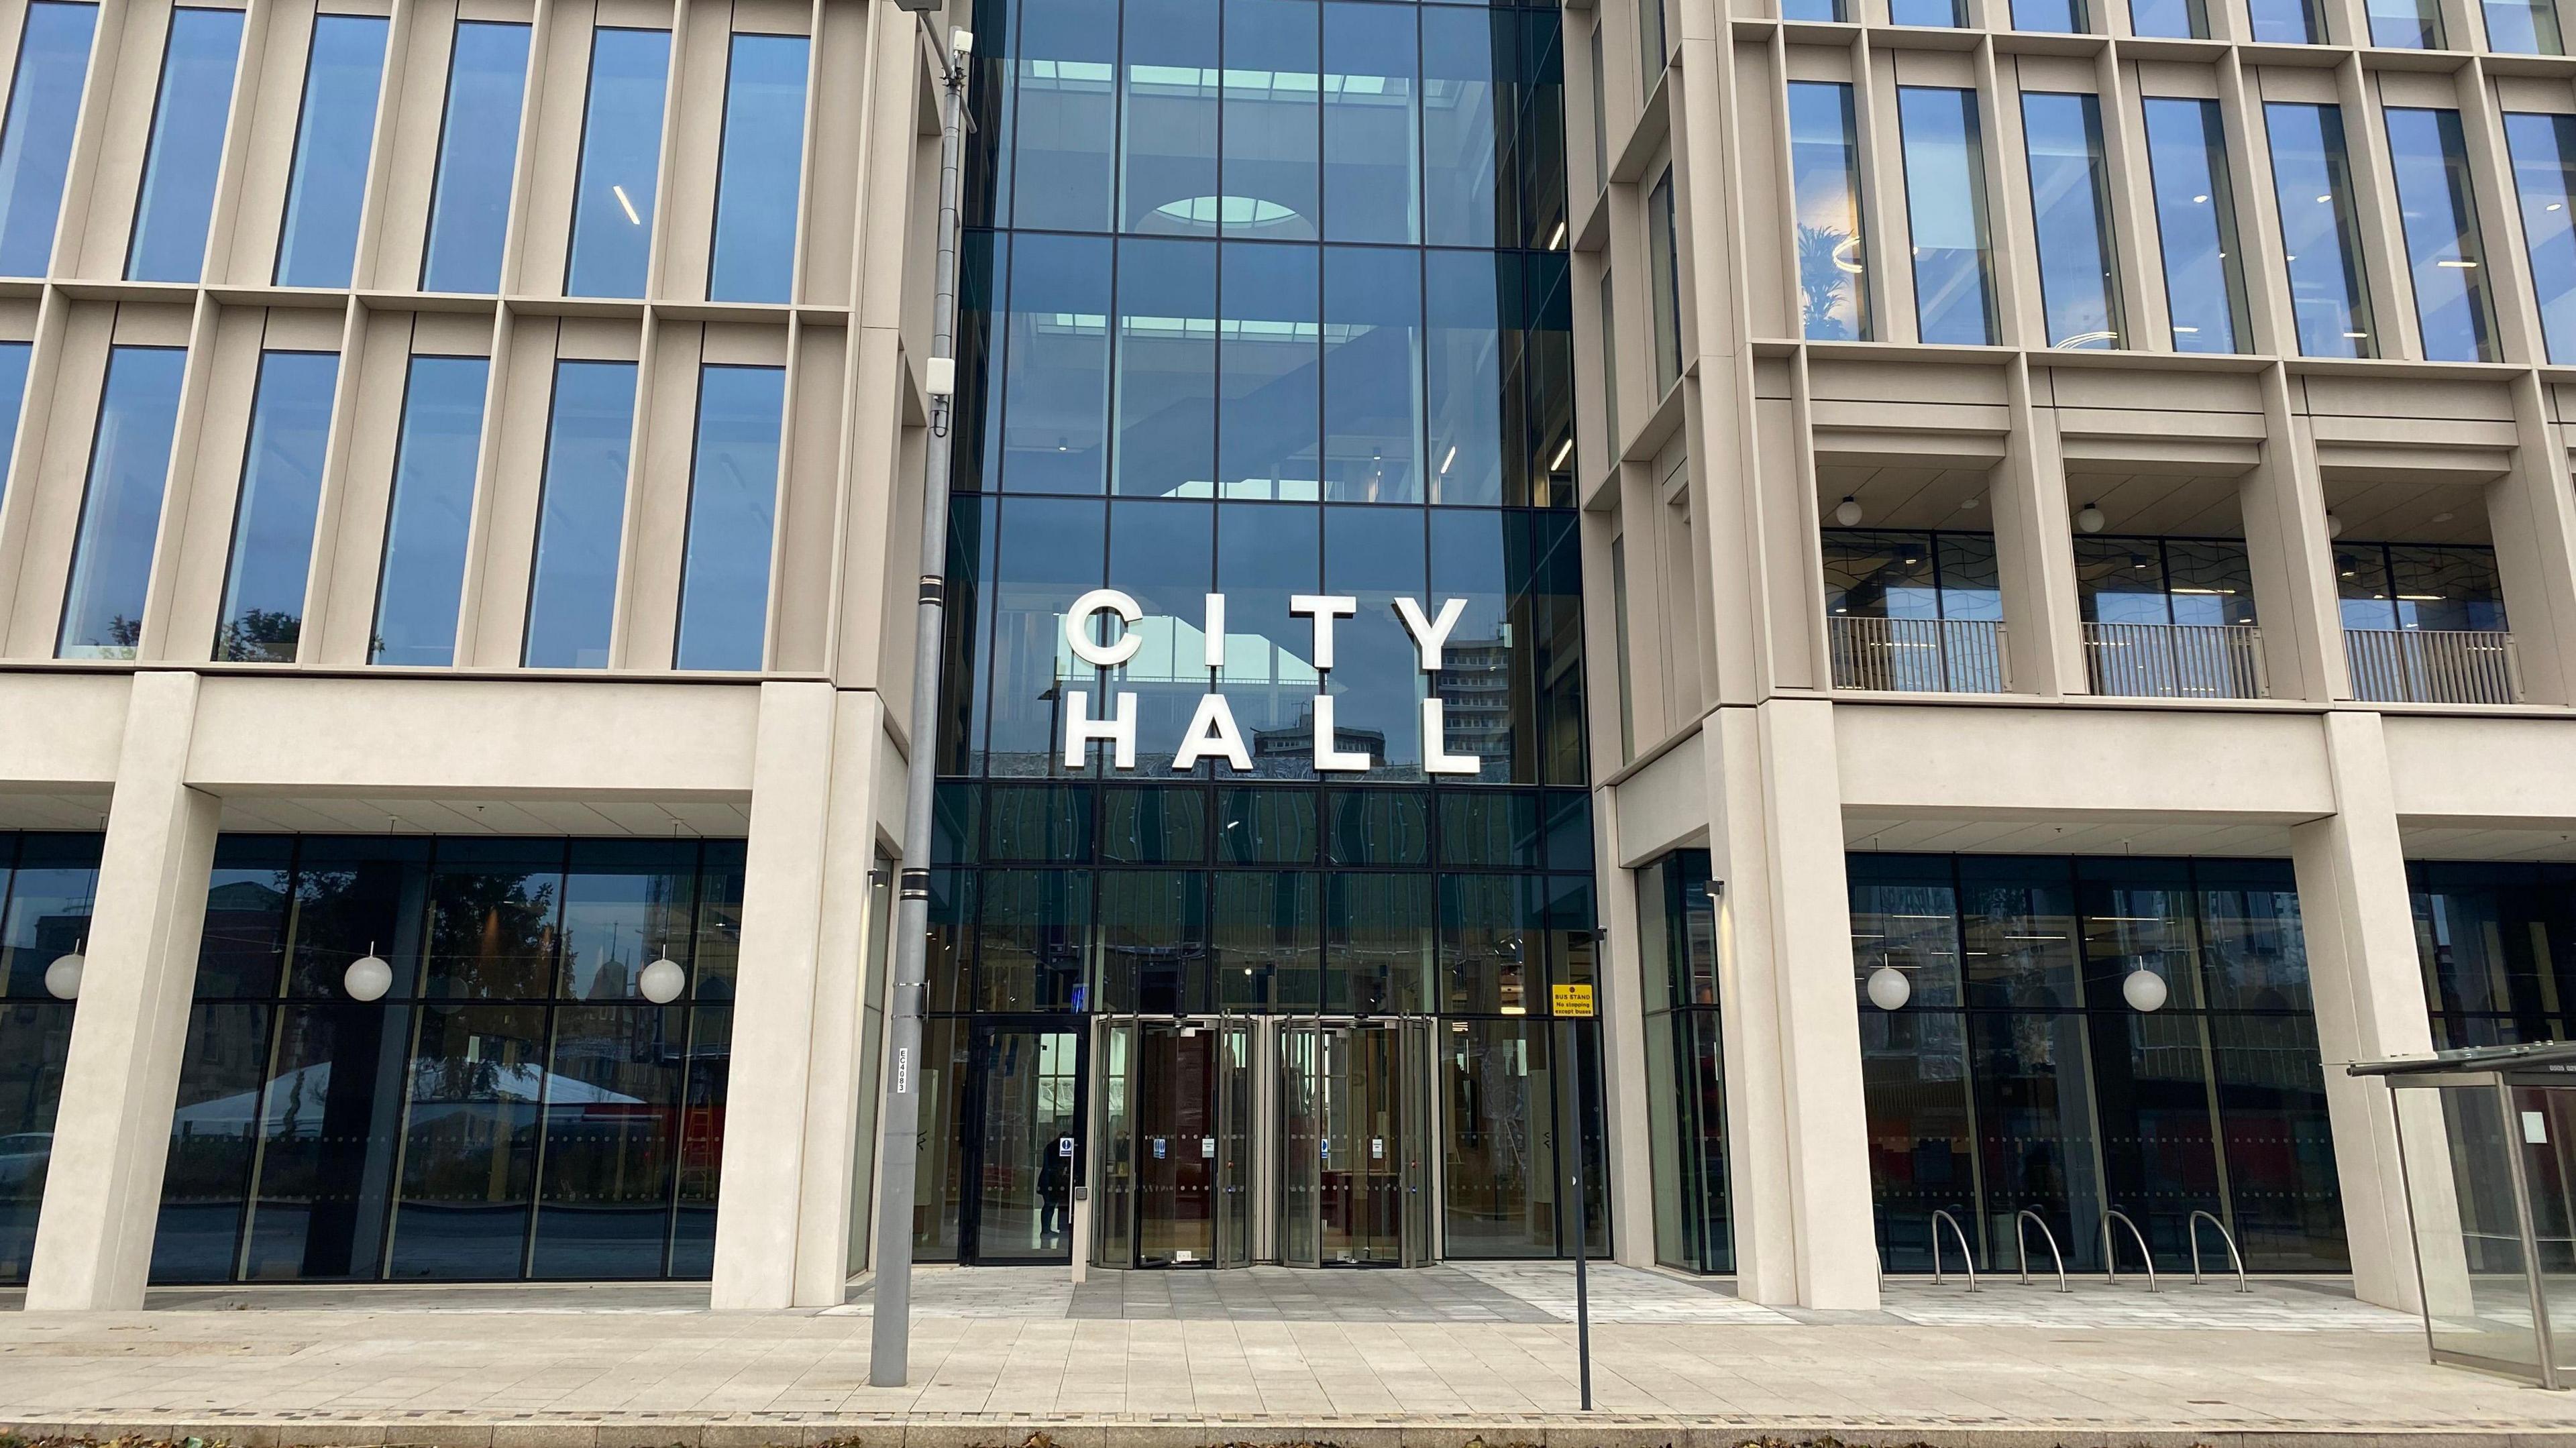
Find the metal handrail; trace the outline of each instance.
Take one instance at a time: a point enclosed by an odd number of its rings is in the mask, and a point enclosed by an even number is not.
[[[2043,1218],[2032,1209],[2022,1209],[2016,1216],[2016,1245],[2020,1271],[2020,1284],[2026,1286],[2031,1284],[2027,1253],[2026,1234],[2021,1223],[2027,1221],[2039,1226],[2049,1247],[2060,1284],[2060,1293],[2072,1293],[2068,1283],[2062,1257],[2052,1232]]]
[[[2116,1238],[2111,1226],[2115,1221],[2127,1228],[2140,1249],[2145,1268],[2148,1293],[2159,1292],[2151,1250],[2143,1234],[2132,1218],[2114,1208],[2105,1211],[2103,1222],[2103,1234],[2105,1246],[2106,1284],[2116,1286],[2120,1280],[2116,1260]]]
[[[2204,1218],[2219,1231],[2238,1280],[2237,1292],[2250,1292],[2242,1259],[2231,1232],[2219,1218],[2207,1210],[2195,1209],[2187,1221],[2187,1234],[2190,1240],[2193,1285],[2201,1285],[2203,1281],[2200,1257],[2200,1240],[2197,1233],[2197,1224]]]
[[[1973,1252],[1961,1226],[1955,1217],[1944,1209],[1935,1209],[1932,1214],[1932,1239],[1933,1285],[1946,1285],[1942,1269],[1939,1226],[1946,1221],[1950,1225],[1959,1243],[1968,1282],[1967,1290],[1976,1291],[1976,1271],[1973,1259]]]
[[[2095,693],[2115,696],[2247,699],[2269,696],[2260,631],[2252,625],[2086,622],[2081,625],[2089,684]]]
[[[2006,693],[2012,688],[2006,629],[2002,620],[1892,618],[1872,615],[1831,615],[1827,620],[1827,644],[1834,688],[1908,692]]]
[[[2343,634],[2355,700],[2468,704],[2510,704],[2522,701],[2523,689],[2515,636],[2500,630],[2411,630],[2346,628]]]

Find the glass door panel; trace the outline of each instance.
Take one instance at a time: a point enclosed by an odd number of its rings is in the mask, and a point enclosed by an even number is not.
[[[1214,1261],[1218,1177],[1217,1066],[1221,1043],[1219,1032],[1198,1026],[1150,1023],[1141,1027],[1138,1045],[1135,1108],[1137,1194],[1136,1265],[1205,1265]]]
[[[1094,1259],[1098,1265],[1125,1268],[1133,1263],[1133,1225],[1136,1199],[1135,1126],[1132,1106],[1139,1027],[1133,1022],[1103,1021],[1098,1025],[1101,1063],[1095,1095],[1093,1140],[1099,1153]]]
[[[976,1221],[972,1259],[985,1262],[1046,1262],[1068,1260],[1070,1190],[1075,1158],[1062,1147],[1076,1137],[1079,1039],[1075,1031],[986,1026],[982,1043],[980,1166],[976,1181]]]
[[[1246,1266],[1251,1262],[1253,1226],[1252,1194],[1253,1154],[1252,1038],[1249,1024],[1229,1023],[1212,1031],[1217,1045],[1217,1113],[1216,1162],[1218,1167],[1214,1259],[1218,1266]]]
[[[1319,1203],[1323,1154],[1330,1148],[1324,1133],[1319,1063],[1320,1032],[1310,1027],[1287,1027],[1279,1033],[1280,1165],[1280,1198],[1277,1230],[1280,1259],[1287,1266],[1320,1266]]]

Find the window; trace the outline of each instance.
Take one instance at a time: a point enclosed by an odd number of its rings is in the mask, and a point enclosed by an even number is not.
[[[637,365],[628,361],[560,361],[556,363],[551,417],[523,657],[528,667],[597,668],[607,666],[613,623],[636,392]]]
[[[2332,105],[2273,102],[2264,106],[2293,308],[2301,353],[2312,356],[2363,357],[2376,355],[2369,304],[2355,240],[2356,228],[2340,110]]]
[[[187,352],[181,348],[118,346],[110,350],[57,648],[60,658],[133,658],[138,645],[171,455]]]
[[[1964,24],[1960,0],[1888,0],[1891,24],[1949,28],[1958,28]]]
[[[1332,240],[1400,242],[1420,241],[1425,220],[1415,139],[1421,129],[1418,43],[1412,14],[1378,5],[1333,3],[1322,7],[1322,31],[1321,234]],[[1314,121],[1300,88],[1311,63],[1304,27],[1272,20],[1264,39],[1271,84],[1267,92],[1239,84],[1231,61],[1227,69],[1227,194],[1251,193],[1292,210],[1315,186],[1294,173],[1309,164],[1301,138]],[[1482,108],[1462,93],[1451,115],[1473,119],[1465,134],[1443,133],[1489,152],[1493,141]],[[1304,228],[1285,219],[1265,233],[1257,214],[1249,227],[1228,226],[1229,235],[1295,235]],[[1237,120],[1272,128],[1250,132],[1251,141],[1237,137]],[[1234,10],[1228,10],[1229,46],[1237,32]],[[1490,232],[1491,197],[1484,206]]]
[[[2103,162],[2098,100],[2093,94],[2023,93],[2024,128],[2036,231],[2047,344],[2057,348],[2116,348],[2124,344],[2109,222],[2109,195]]]
[[[2083,0],[2011,0],[2012,25],[2015,30],[2036,32],[2079,33],[2090,29]]]
[[[1423,368],[1422,277],[1418,252],[1378,248],[1328,247],[1322,250],[1322,390],[1325,499],[1334,502],[1416,502],[1424,496],[1422,403],[1416,386]]]
[[[763,665],[784,403],[784,368],[710,365],[702,369],[676,657],[677,668],[759,670]]]
[[[1841,83],[1792,81],[1787,88],[1802,335],[1811,339],[1868,339],[1870,335],[1865,263],[1858,198],[1857,146],[1851,85]]]
[[[2483,270],[2483,259],[2459,114],[2456,110],[2390,108],[2385,111],[2394,180],[2426,358],[2447,361],[2493,361],[2496,353]]]
[[[2315,0],[2248,0],[2253,40],[2264,43],[2319,44],[2327,41],[2327,32],[2315,7]]]
[[[1656,1262],[1685,1271],[1719,1274],[1734,1264],[1726,1148],[1716,909],[1708,894],[1711,872],[1709,851],[1689,848],[1665,855],[1635,870],[1638,942],[1646,1008],[1645,1036]]]
[[[640,298],[646,290],[657,189],[664,104],[671,38],[668,31],[601,28],[593,36],[590,84],[566,286],[568,295]]]
[[[2256,622],[2250,565],[2245,545],[2233,540],[2130,538],[2096,535],[2073,539],[2081,615],[2089,623],[2196,626],[2252,624]]]
[[[1616,671],[1622,754],[1622,762],[1634,759],[1636,750],[1631,649],[1631,629],[1624,533],[1613,538],[1610,552]]]
[[[1796,21],[1839,22],[1848,18],[1844,10],[1843,0],[1781,0],[1782,19]]]
[[[2489,49],[2502,53],[2563,55],[2562,37],[2553,0],[2486,0],[2482,7],[2486,24]]]
[[[1610,180],[1607,139],[1606,77],[1605,72],[1602,12],[1596,8],[1589,38],[1594,175],[1597,191],[1606,190]]]
[[[783,302],[790,300],[800,197],[808,42],[803,36],[737,34],[732,37],[709,296],[722,301]]]
[[[383,664],[443,666],[453,663],[489,372],[489,360],[478,357],[414,356],[410,363],[395,462],[370,661]]]
[[[421,286],[426,291],[491,293],[499,290],[530,51],[530,28],[527,24],[462,21],[456,26]]]
[[[5,498],[9,470],[23,409],[32,344],[27,342],[0,342],[0,498]]]
[[[2139,36],[2166,38],[2208,38],[2208,25],[2204,0],[2130,0],[2132,31]]]
[[[2504,116],[2504,129],[2511,159],[2539,315],[2550,361],[2561,363],[2576,361],[2576,231],[2570,228],[2576,221],[2576,115],[2509,113]]]
[[[1615,464],[1620,456],[1624,436],[1619,425],[1618,342],[1613,274],[1605,266],[1600,283],[1601,355],[1601,393],[1604,422],[1605,464]]]
[[[2501,632],[2507,629],[2501,577],[2494,549],[2475,545],[2419,545],[2340,542],[2334,545],[2342,626],[2349,630],[2416,630]]]
[[[238,494],[228,569],[213,657],[219,660],[290,663],[296,660],[338,372],[338,354],[274,351],[262,354]]]
[[[1677,243],[1673,172],[1668,168],[1648,197],[1649,257],[1656,360],[1657,398],[1664,396],[1679,378],[1682,368],[1681,310],[1677,267]]]
[[[176,7],[172,13],[126,267],[129,279],[194,283],[201,277],[243,26],[243,11]]]
[[[1664,0],[1635,0],[1641,56],[1642,93],[1650,96],[1668,64],[1669,51]]]
[[[2203,99],[2148,97],[2142,103],[2173,342],[2176,351],[2215,353],[2237,352],[2246,329],[2245,301],[2237,252],[2231,187],[2217,102]]]
[[[1981,147],[1976,93],[1964,89],[1900,87],[1898,96],[1920,341],[1985,346],[1997,338],[1989,264]]]
[[[1016,158],[1013,164],[1015,223],[1019,227],[1092,231],[1110,229],[1113,211],[1120,5],[1117,0],[1056,0],[1023,10],[1015,48]]]
[[[5,121],[0,126],[0,244],[0,275],[41,276],[48,272],[99,6],[35,0],[27,8]]]
[[[350,285],[367,180],[390,21],[380,17],[327,14],[316,16],[276,272],[278,285],[342,287]]]
[[[2442,49],[2445,44],[2438,0],[2365,0],[2371,44],[2382,47],[2420,49]]]

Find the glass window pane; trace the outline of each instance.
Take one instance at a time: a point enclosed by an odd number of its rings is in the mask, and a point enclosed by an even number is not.
[[[2264,107],[2300,351],[2308,356],[2369,357],[2377,354],[2359,253],[2356,248],[2353,203],[2340,110],[2337,106],[2273,102]]]
[[[495,292],[499,289],[528,69],[531,27],[525,24],[460,20],[455,31],[421,286],[424,291]]]
[[[2506,627],[2501,580],[2493,549],[2470,546],[2391,545],[2388,549],[2391,581],[2397,607],[2398,627],[2405,629],[2504,631]]]
[[[1432,5],[1421,10],[1424,238],[1435,245],[1510,246],[1520,242],[1519,199],[1513,188],[1509,138],[1516,109],[1513,35],[1516,19],[1511,13]]]
[[[1008,334],[1004,354],[1002,484],[1015,492],[1101,493],[1106,438],[1111,298],[1111,246],[1108,240],[1022,234],[1013,240]]]
[[[443,666],[453,661],[490,363],[485,358],[415,356],[411,361],[394,468],[370,662]]]
[[[2397,607],[2388,575],[2386,550],[2380,545],[2338,545],[2334,550],[2342,628],[2348,629],[2393,629],[2397,627]]]
[[[1325,441],[1325,497],[1334,502],[1419,502],[1422,497],[1423,395],[1422,294],[1419,252],[1378,248],[1330,247],[1323,252],[1323,398]]]
[[[677,668],[755,670],[763,667],[783,420],[784,368],[710,365],[702,369],[676,659]]]
[[[1900,87],[1898,93],[1920,341],[1929,343],[1990,344],[1995,340],[1994,308],[1988,258],[1981,144],[1975,91],[1948,88]]]
[[[1891,24],[1917,26],[1955,28],[1964,24],[1958,0],[1888,0]]]
[[[2110,203],[2103,161],[2098,99],[2091,94],[2023,93],[2023,111],[2048,346],[2114,348],[2125,346],[2110,238]]]
[[[2165,543],[2166,567],[2173,621],[2183,626],[2256,624],[2252,568],[2245,544],[2231,540],[2175,540]]]
[[[1173,220],[1185,220],[1192,234],[1206,234],[1221,225],[1228,235],[1277,239],[1310,239],[1318,234],[1321,214],[1318,202],[1319,7],[1311,0],[1229,0],[1223,11],[1222,206],[1203,216],[1194,209],[1175,219],[1167,202],[1146,227],[1130,220],[1130,229],[1176,230]]]
[[[1227,503],[1218,508],[1217,589],[1227,596],[1226,659],[1217,683],[1254,753],[1255,772],[1268,777],[1313,778],[1311,749],[1294,748],[1298,726],[1307,716],[1319,679],[1311,664],[1311,620],[1287,612],[1290,596],[1321,591],[1321,518],[1319,509],[1291,504]]]
[[[5,497],[11,463],[23,408],[32,344],[25,342],[0,342],[0,499]]]
[[[1424,598],[1426,585],[1425,514],[1415,511],[1344,506],[1325,509],[1324,585],[1328,592],[1357,598],[1358,615],[1340,620],[1335,630],[1334,663],[1325,686],[1334,695],[1337,747],[1370,755],[1372,777],[1420,779],[1422,702],[1427,686],[1412,639],[1393,608],[1394,597]]]
[[[1443,509],[1431,515],[1430,593],[1435,608],[1454,598],[1465,604],[1444,646],[1441,670],[1432,677],[1433,692],[1443,700],[1444,749],[1482,760],[1479,778],[1493,782],[1535,782],[1538,776],[1537,714],[1530,686],[1536,642],[1524,516],[1485,509]]]
[[[2081,0],[2011,0],[2012,25],[2015,30],[2028,31],[2074,33],[2089,29]]]
[[[336,353],[269,352],[262,355],[237,501],[229,565],[213,656],[220,660],[292,663],[296,659],[340,359]]]
[[[2503,118],[2540,320],[2550,361],[2576,361],[2576,115],[2508,113]]]
[[[1142,642],[1132,659],[1111,671],[1096,699],[1131,691],[1139,696],[1137,769],[1146,776],[1170,775],[1173,754],[1211,681],[1206,665],[1205,600],[1215,583],[1213,504],[1197,501],[1121,501],[1111,507],[1107,583],[1138,601],[1145,615],[1128,633]],[[1231,774],[1231,766],[1215,765],[1220,773]]]
[[[2493,361],[2496,357],[2483,272],[2483,257],[2458,111],[2392,108],[2385,111],[2399,211],[2407,246],[2425,356],[2440,361]]]
[[[1319,491],[1320,250],[1311,247],[1229,242],[1222,247],[1220,268],[1219,379],[1219,476],[1224,497],[1247,499],[1315,500]]]
[[[601,28],[594,33],[581,163],[575,202],[566,293],[581,296],[641,297],[646,290],[657,185],[671,39],[669,31]]]
[[[2439,49],[2445,46],[2438,0],[2365,0],[2371,43],[2376,46],[2419,49]]]
[[[1106,506],[1093,500],[1013,499],[1001,507],[990,639],[989,750],[984,772],[994,776],[1060,774],[1062,699],[1068,686],[1092,693],[1095,718],[1109,705],[1098,697],[1097,670],[1074,659],[1062,636],[1063,612],[1077,595],[1102,583],[1106,569]],[[1229,611],[1241,606],[1230,597]]]
[[[282,1006],[258,1102],[257,1179],[239,1274],[246,1280],[380,1276],[395,1180],[392,1153],[375,1149],[375,1133],[399,1131],[415,1007],[350,1003],[339,1002]],[[346,1130],[323,1130],[323,1123],[346,1123]]]
[[[2563,55],[2562,37],[2553,0],[2484,0],[2482,7],[2490,50],[2505,53]]]
[[[99,7],[53,0],[34,0],[27,9],[5,122],[0,125],[0,275],[41,276],[48,272]]]
[[[2172,622],[2157,543],[2151,539],[2080,537],[2073,541],[2081,615],[2085,622],[2166,625]]]
[[[1864,249],[1860,223],[1856,132],[1851,85],[1845,83],[1792,81],[1787,88],[1802,335],[1812,339],[1868,340],[1870,335]]]
[[[595,668],[607,666],[622,535],[636,388],[636,363],[560,360],[557,365],[523,656],[526,666]]]
[[[1122,230],[1191,235],[1212,234],[1218,224],[1217,139],[1220,92],[1218,8],[1195,0],[1127,0],[1124,18],[1120,166]],[[1244,234],[1264,234],[1255,198],[1246,196],[1228,204],[1240,208]]]
[[[2174,348],[2179,352],[2237,352],[2244,329],[2245,303],[2236,245],[2232,192],[2218,106],[2213,100],[2149,97],[2142,102]]]
[[[1019,8],[1015,92],[1014,224],[1024,228],[1099,232],[1112,229],[1112,147],[1117,125],[1116,79],[1120,8],[1116,0],[1046,0]]]
[[[2208,30],[2204,0],[2129,0],[2133,33],[2142,36],[2173,38],[2207,38]]]
[[[1944,532],[1935,536],[1941,616],[1946,619],[1998,620],[2003,618],[1996,547],[1992,535]]]
[[[1862,617],[1932,619],[1941,616],[1930,535],[1828,528],[1821,534],[1822,566],[1829,609],[1834,614]]]
[[[1640,46],[1642,90],[1650,93],[1668,64],[1669,48],[1666,25],[1665,0],[1635,0],[1635,16]]]
[[[555,1012],[544,1083],[542,1170],[528,1277],[588,1280],[662,1277],[673,1212],[672,1186],[680,1140],[689,1010],[637,1004],[565,1008]]]
[[[348,287],[352,276],[382,80],[389,20],[371,16],[327,14],[316,16],[275,276],[281,286]]]
[[[720,301],[785,302],[790,300],[800,196],[809,41],[805,36],[740,34],[732,36],[708,296]]]
[[[1421,238],[1420,175],[1421,128],[1418,43],[1412,9],[1377,4],[1325,3],[1323,11],[1323,233],[1333,240],[1411,242]]]
[[[258,1004],[195,1005],[189,1016],[149,1270],[152,1282],[222,1282],[233,1278],[257,1144],[258,1100],[268,1058],[270,1009]],[[210,927],[215,903],[209,899]]]
[[[391,1279],[521,1277],[529,1241],[542,1083],[546,1074],[546,1009],[527,1005],[441,1005],[421,1008],[402,1151],[401,1186],[386,1274]]]
[[[133,658],[137,648],[169,467],[186,358],[184,348],[118,347],[110,351],[57,649],[60,658]]]
[[[1555,1156],[1555,1107],[1559,1072],[1554,1071],[1556,1032],[1544,1023],[1518,1020],[1451,1021],[1441,1041],[1446,1109],[1443,1217],[1445,1255],[1456,1258],[1553,1256],[1556,1249],[1556,1194],[1549,1184],[1557,1175]]]
[[[1214,496],[1217,246],[1207,242],[1135,239],[1119,243],[1117,301],[1119,316],[1115,388],[1119,415],[1112,490],[1124,496],[1207,497]]]
[[[1682,368],[1680,307],[1674,179],[1669,168],[1649,194],[1647,205],[1650,283],[1650,309],[1655,330],[1657,397],[1661,397],[1677,381]]]
[[[194,283],[201,275],[230,105],[245,12],[227,9],[175,8],[172,15],[126,266],[129,279]]]
[[[2249,13],[2253,39],[2258,42],[2299,44],[2324,43],[2327,34],[2314,8],[2314,0],[2249,0]]]
[[[1435,250],[1424,253],[1427,312],[1426,402],[1429,430],[1429,497],[1432,503],[1497,506],[1504,498],[1506,382],[1506,318],[1516,312],[1510,258],[1486,253]]]

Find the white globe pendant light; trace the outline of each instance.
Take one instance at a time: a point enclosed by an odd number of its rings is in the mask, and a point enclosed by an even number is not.
[[[2096,534],[2103,530],[2107,522],[2106,516],[2096,503],[2088,501],[2078,513],[2075,520],[2078,527],[2087,534]]]
[[[1857,526],[1863,520],[1864,511],[1854,495],[1845,495],[1835,510],[1834,516],[1838,524],[1845,527]]]
[[[2122,985],[2123,997],[2132,1008],[2142,1013],[2151,1013],[2161,1008],[2169,998],[2169,988],[2163,978],[2141,964],[2126,976]]]
[[[45,970],[43,980],[48,993],[58,999],[68,1001],[76,999],[85,971],[85,957],[81,945],[76,945],[75,949],[55,959]]]
[[[388,991],[392,982],[392,972],[389,964],[375,954],[375,944],[371,941],[368,953],[350,964],[344,972],[344,988],[352,999],[362,1002],[373,1002],[382,998]]]
[[[1871,973],[1867,980],[1866,990],[1871,1003],[1883,1011],[1892,1012],[1901,1008],[1911,999],[1911,984],[1903,972],[1890,965],[1882,965]]]
[[[647,965],[638,976],[639,992],[650,1002],[658,1005],[668,1004],[680,997],[686,986],[686,971],[676,962],[665,955]]]

